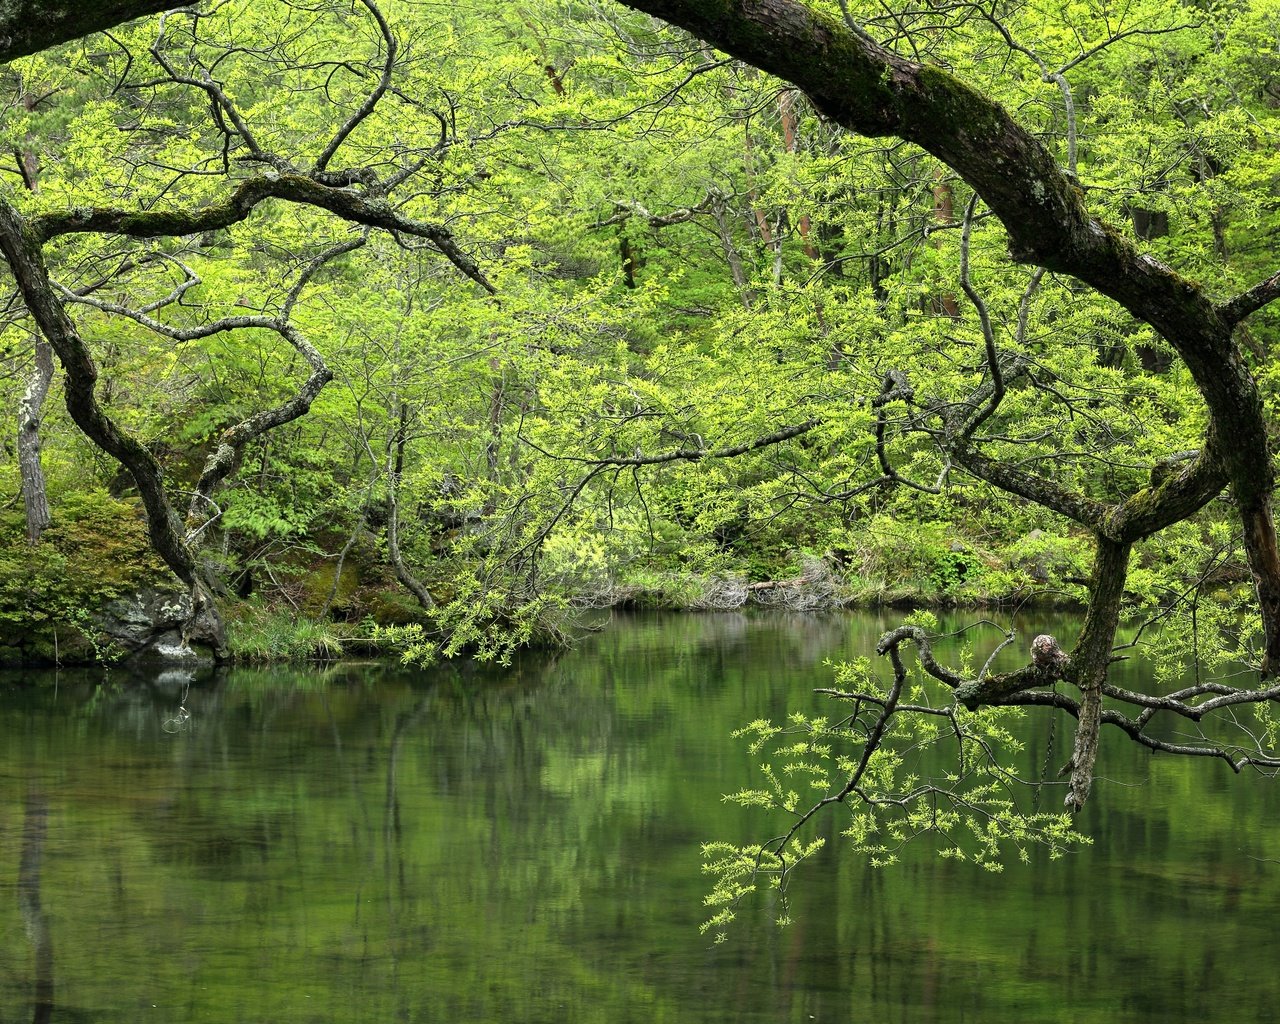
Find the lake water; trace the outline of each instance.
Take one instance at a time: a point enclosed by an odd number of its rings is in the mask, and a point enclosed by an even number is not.
[[[1109,736],[1084,826],[1096,843],[1053,864],[1041,857],[994,875],[910,848],[899,865],[877,870],[839,848],[840,809],[823,822],[829,847],[795,879],[790,928],[774,927],[762,907],[747,908],[722,946],[703,938],[699,844],[708,839],[759,840],[775,833],[758,816],[722,802],[721,794],[753,782],[747,752],[728,733],[751,719],[828,707],[811,689],[832,682],[824,659],[866,655],[891,618],[702,616],[624,618],[557,659],[527,657],[509,671],[454,667],[415,673],[377,664],[305,672],[240,670],[192,684],[178,722],[184,679],[98,671],[0,676],[0,1019],[70,1022],[557,1022],[563,1024],[750,1022],[1160,1022],[1271,1019],[1280,996],[1271,944],[1279,901],[1280,791],[1272,781],[1212,763],[1151,756]],[[1043,760],[1047,720],[1028,726],[1028,765]],[[1071,636],[1070,623],[1036,620],[1025,630]]]

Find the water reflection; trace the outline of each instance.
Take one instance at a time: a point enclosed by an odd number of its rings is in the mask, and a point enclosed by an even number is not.
[[[17,889],[18,905],[33,950],[34,1006],[33,1020],[38,1024],[51,1021],[54,1007],[54,962],[52,936],[48,916],[41,905],[41,874],[48,804],[42,795],[31,792],[25,802],[22,832],[22,850],[18,870]]]
[[[875,618],[711,615],[622,621],[557,660],[528,657],[503,672],[459,665],[421,674],[373,663],[298,674],[243,670],[219,676],[126,679],[117,673],[62,674],[55,689],[12,679],[0,692],[4,793],[0,856],[18,897],[0,905],[0,928],[32,939],[0,946],[0,1002],[14,1019],[124,1021],[137,1019],[300,1022],[416,1020],[601,1022],[954,1021],[1178,1021],[1260,1016],[1278,995],[1269,962],[1277,798],[1265,779],[1231,777],[1224,767],[1155,758],[1111,741],[1086,824],[1097,845],[1058,864],[1013,865],[1000,877],[920,854],[882,872],[840,852],[839,817],[824,820],[830,844],[797,884],[789,930],[749,910],[728,945],[712,948],[697,934],[704,883],[697,870],[701,840],[760,836],[761,823],[719,796],[750,781],[750,756],[727,735],[748,719],[825,706],[810,691],[831,681],[825,659],[865,655],[886,623]],[[1034,776],[1043,757],[1048,721],[1028,732],[1027,773]],[[1024,631],[1070,633],[1070,622],[1036,619]],[[179,733],[164,730],[180,706],[191,716]]]

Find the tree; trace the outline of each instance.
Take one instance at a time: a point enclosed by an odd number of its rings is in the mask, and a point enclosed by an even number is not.
[[[138,486],[154,547],[192,594],[187,636],[225,653],[225,638],[214,595],[218,585],[197,557],[195,542],[203,531],[214,488],[234,469],[249,441],[306,413],[331,374],[320,353],[291,322],[302,289],[327,262],[361,247],[368,229],[386,230],[406,242],[412,238],[442,255],[481,287],[493,290],[475,263],[458,248],[446,226],[416,218],[388,201],[450,143],[445,116],[436,114],[437,144],[398,146],[381,165],[330,167],[361,126],[375,117],[400,65],[401,53],[394,31],[374,2],[362,4],[373,31],[373,52],[364,60],[343,65],[372,75],[371,88],[341,90],[344,106],[328,114],[337,126],[306,154],[289,158],[272,148],[278,131],[268,128],[261,140],[251,118],[209,70],[217,61],[236,53],[233,42],[204,42],[205,19],[189,16],[178,30],[163,19],[148,49],[150,79],[127,77],[136,69],[130,44],[120,43],[127,62],[116,91],[138,105],[132,129],[145,135],[149,113],[139,94],[161,92],[178,105],[179,117],[195,124],[195,96],[208,107],[210,129],[221,147],[221,193],[205,189],[176,203],[155,204],[174,184],[166,158],[121,156],[139,170],[131,191],[136,205],[93,203],[80,191],[81,204],[66,210],[50,203],[25,214],[12,202],[0,196],[0,245],[28,312],[63,364],[67,410],[88,438],[127,468]],[[274,408],[258,411],[223,430],[197,484],[190,523],[184,524],[167,491],[159,461],[106,411],[96,392],[98,372],[93,355],[65,307],[66,300],[85,303],[104,313],[126,317],[172,341],[185,342],[238,330],[274,331],[309,364],[311,374],[295,396]],[[184,247],[134,249],[106,280],[140,269],[180,270],[182,278],[171,290],[148,304],[134,306],[95,298],[105,280],[75,290],[52,280],[44,252],[56,240],[85,235],[106,235],[127,241],[200,237],[205,247],[216,245],[217,233],[244,221],[271,200],[325,212],[361,231],[319,249],[307,242],[288,256],[302,268],[273,311],[169,325],[151,314],[178,309],[202,281]],[[271,75],[321,78],[332,74],[279,45],[262,54]],[[204,162],[179,170],[175,179],[200,181]],[[172,112],[163,104],[150,104],[162,119]]]
[[[1226,130],[1209,103],[1175,103],[1184,133],[1146,146],[1162,158],[1135,162],[1136,128],[1106,148],[1101,83],[1123,77],[1125,48],[1168,43],[1161,59],[1188,69],[1228,59],[1184,42],[1202,13],[1142,7],[1118,25],[1095,11],[1030,47],[1031,12],[964,6],[838,19],[793,2],[640,0],[570,27],[542,9],[414,22],[403,32],[372,2],[353,20],[338,6],[242,10],[235,31],[270,43],[247,51],[221,19],[170,14],[146,45],[135,29],[90,62],[103,83],[52,185],[1,210],[0,239],[27,304],[69,371],[68,406],[85,433],[134,472],[158,549],[207,610],[216,581],[197,556],[216,498],[248,446],[260,445],[260,491],[236,490],[223,521],[279,537],[303,535],[298,506],[325,506],[339,563],[366,525],[382,522],[394,572],[453,632],[446,650],[509,651],[537,612],[648,548],[721,580],[719,604],[751,592],[732,561],[764,542],[841,550],[863,527],[897,511],[933,523],[1034,508],[1092,542],[1089,615],[1068,655],[1047,639],[1020,672],[943,667],[922,627],[891,631],[882,645],[899,688],[846,690],[860,711],[880,707],[884,718],[836,791],[844,803],[905,717],[939,717],[903,701],[896,652],[909,643],[959,707],[1053,707],[1078,717],[1068,804],[1078,810],[1089,796],[1100,725],[1109,721],[1149,747],[1273,768],[1266,744],[1170,743],[1146,729],[1158,715],[1199,722],[1215,709],[1268,702],[1277,690],[1208,681],[1178,695],[1118,692],[1107,680],[1136,544],[1196,528],[1216,538],[1212,505],[1228,487],[1254,588],[1263,678],[1280,665],[1280,562],[1272,513],[1274,474],[1248,319],[1280,293],[1280,274],[1244,289],[1230,252],[1243,232],[1219,195],[1203,218],[1211,242],[1182,254],[1209,286],[1171,268],[1174,239],[1150,228],[1179,187],[1190,207],[1232,178],[1267,180],[1261,157],[1242,170],[1203,139]],[[219,395],[187,522],[177,514],[154,455],[102,411],[83,324],[124,323],[168,344],[204,343],[228,330],[273,333],[285,355],[258,348],[271,396]],[[303,468],[332,422],[350,455],[301,501],[291,479],[269,495],[266,429],[295,429],[281,463]],[[367,232],[442,256],[480,290],[390,272],[370,257]],[[328,419],[310,413],[328,379],[331,351],[310,339],[340,323],[365,342],[339,357],[350,399]],[[1179,355],[1175,369],[1123,366],[1130,346]],[[212,348],[179,417],[216,392]],[[434,74],[412,32],[432,33],[452,77]],[[1115,202],[1095,181],[1114,182],[1122,162],[1140,166]],[[522,623],[501,642],[486,639],[485,625],[504,616]],[[100,147],[103,165],[129,168],[125,188],[82,155]],[[1236,137],[1266,132],[1266,95]],[[414,572],[435,561],[445,593],[432,594]],[[1253,15],[1226,13],[1218,39],[1242,32]],[[666,34],[648,14],[682,25],[707,43]],[[279,386],[293,359],[307,378],[294,392]],[[285,88],[307,97],[285,115],[274,105]],[[485,271],[452,240],[462,223]],[[333,59],[361,41],[364,61]],[[265,273],[284,283],[254,299]],[[1079,686],[1079,700],[1056,691],[1060,678]],[[502,307],[475,303],[500,285]],[[964,574],[958,552],[938,573]],[[739,61],[793,82],[798,94]],[[72,275],[55,285],[49,259]],[[368,282],[341,270],[358,259]],[[172,126],[201,125],[193,141]]]
[[[761,869],[784,876],[807,851],[800,829],[821,808],[850,801],[903,820],[905,831],[924,826],[941,801],[972,809],[987,800],[986,780],[966,798],[963,784],[899,786],[888,767],[891,734],[905,718],[938,722],[937,734],[955,736],[961,760],[990,757],[992,749],[969,710],[1015,706],[1062,709],[1078,718],[1066,805],[1078,811],[1091,792],[1100,724],[1112,724],[1152,750],[1224,759],[1233,767],[1280,768],[1280,758],[1247,731],[1225,743],[1203,730],[1191,743],[1159,738],[1146,727],[1160,716],[1200,724],[1218,710],[1265,704],[1280,696],[1280,687],[1266,681],[1280,670],[1280,559],[1274,520],[1275,478],[1263,399],[1244,342],[1244,322],[1280,295],[1280,273],[1242,290],[1215,297],[1089,209],[1088,180],[1076,177],[1076,114],[1066,76],[1071,69],[1133,34],[1174,31],[1175,25],[1121,26],[1100,38],[1082,35],[1078,55],[1058,68],[1039,62],[1044,79],[1060,87],[1068,126],[1063,154],[1024,127],[995,99],[935,65],[900,53],[917,45],[917,36],[900,20],[893,24],[897,49],[880,43],[843,5],[844,21],[792,0],[625,0],[627,5],[685,29],[701,39],[802,89],[821,115],[865,137],[896,136],[938,158],[974,191],[962,224],[959,283],[977,319],[982,343],[976,385],[948,401],[918,395],[918,384],[890,363],[875,401],[881,484],[910,483],[892,464],[884,443],[885,410],[905,407],[904,429],[930,437],[948,464],[1009,495],[1048,509],[1088,530],[1095,546],[1087,618],[1069,653],[1051,637],[1037,637],[1027,667],[1002,674],[949,668],[935,659],[926,630],[909,624],[884,634],[877,651],[893,665],[892,682],[883,690],[864,680],[834,695],[853,702],[854,712],[835,726],[824,720],[802,723],[803,740],[761,724],[757,745],[778,744],[779,763],[831,756],[844,781],[809,809],[783,786],[743,798],[783,806],[795,815],[794,827],[765,845],[731,849],[718,864],[721,900],[734,901]],[[1014,390],[1035,383],[1035,366],[1022,354],[1027,318],[1046,273],[1069,276],[1114,301],[1168,344],[1186,366],[1203,402],[1204,431],[1198,450],[1169,451],[1150,462],[1148,476],[1102,501],[1077,484],[1025,469],[1026,461],[998,456]],[[1228,487],[1254,586],[1254,613],[1264,632],[1256,688],[1208,679],[1170,694],[1122,691],[1108,681],[1133,545],[1192,517]],[[973,237],[984,207],[998,218],[1013,262],[1034,267],[1018,303],[1012,345],[1002,341],[969,269]],[[911,684],[899,650],[914,644],[923,670],[954,694],[950,707],[905,702]],[[1055,821],[1023,819],[1021,826],[988,805],[991,827],[1007,836],[1040,828],[1056,843]],[[861,755],[840,758],[829,752],[852,729],[862,732]],[[1015,51],[1018,42],[993,13],[981,17]],[[1057,691],[1058,679],[1079,687],[1079,700]],[[1124,709],[1103,708],[1104,696]]]

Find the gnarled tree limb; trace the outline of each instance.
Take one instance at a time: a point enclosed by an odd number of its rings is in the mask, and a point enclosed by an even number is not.
[[[72,418],[89,439],[124,465],[136,482],[147,516],[152,545],[191,593],[192,609],[185,632],[187,639],[209,644],[220,657],[226,653],[226,633],[213,601],[210,589],[185,538],[184,528],[165,491],[162,470],[150,452],[109,417],[98,402],[95,392],[98,371],[91,354],[66,312],[49,277],[38,235],[11,204],[0,196],[0,247],[30,313],[63,365],[66,406]]]

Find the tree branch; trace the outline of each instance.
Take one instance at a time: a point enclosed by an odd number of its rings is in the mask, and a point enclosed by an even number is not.
[[[1224,321],[1233,326],[1260,309],[1280,297],[1280,270],[1268,278],[1220,306],[1219,311]]]
[[[363,196],[351,190],[323,184],[302,173],[267,173],[241,182],[228,197],[197,210],[128,210],[106,207],[78,207],[34,217],[30,226],[40,244],[69,233],[103,232],[138,238],[185,236],[226,227],[245,220],[260,203],[272,198],[323,209],[350,222],[427,240],[461,272],[493,295],[497,292],[474,261],[459,249],[450,232],[444,226],[408,218],[382,199]]]
[[[65,0],[53,4],[46,0],[12,0],[0,6],[0,64],[149,15],[183,6],[173,0]]]
[[[322,172],[345,140],[357,126],[373,112],[379,101],[389,89],[398,51],[397,41],[379,7],[371,0],[359,0],[376,21],[386,49],[385,57],[378,83],[361,105],[340,127],[315,162],[314,172]]]
[[[0,247],[36,324],[52,346],[64,369],[66,406],[73,420],[98,447],[121,462],[135,479],[148,519],[149,533],[154,548],[191,591],[192,610],[184,631],[187,638],[209,643],[219,657],[226,654],[225,632],[208,587],[184,534],[182,524],[165,491],[161,468],[148,450],[113,421],[98,402],[95,393],[98,370],[88,349],[59,299],[50,280],[37,233],[5,199],[0,196]]]

